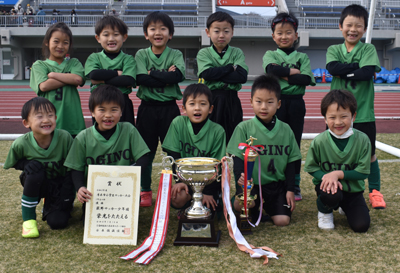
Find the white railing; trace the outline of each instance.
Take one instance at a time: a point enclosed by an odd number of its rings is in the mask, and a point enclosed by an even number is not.
[[[167,4],[198,4],[198,0],[126,0],[126,4],[158,4],[162,5]]]
[[[19,27],[17,26],[45,27],[51,25],[53,17],[58,22],[65,22],[67,25],[72,26],[93,27],[100,18],[102,18],[102,15],[77,15],[75,23],[72,23],[71,16],[69,15],[60,15],[56,16],[52,15],[40,16],[28,16],[28,23],[22,23],[23,16],[0,15],[0,27]],[[299,29],[338,29],[339,18],[309,17],[299,18]],[[272,17],[250,16],[244,15],[242,16],[234,16],[235,22],[235,28],[270,28]],[[207,16],[190,16],[170,15],[176,27],[206,28]],[[374,23],[374,29],[389,30],[400,30],[400,19],[394,18],[375,18]],[[141,27],[146,16],[147,15],[120,15],[119,17],[130,27]],[[32,19],[30,24],[29,21],[30,17]]]
[[[389,8],[394,7],[399,7],[400,9],[400,1],[398,0],[384,0],[386,1],[381,1],[381,6],[384,7],[385,7],[385,6]]]
[[[368,6],[368,0],[295,0],[296,6],[324,6],[328,7],[343,6],[347,6],[351,4],[358,4],[363,6],[366,7]]]
[[[105,4],[109,4],[110,2],[110,0],[40,0],[39,5],[42,4],[55,4],[59,5],[64,4],[77,4],[75,5],[84,4],[98,4],[100,5]]]

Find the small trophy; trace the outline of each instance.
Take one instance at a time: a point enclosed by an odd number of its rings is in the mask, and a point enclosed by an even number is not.
[[[240,205],[244,205],[246,198],[247,208],[243,207],[241,211],[241,215],[237,214],[237,218],[238,226],[242,234],[252,234],[251,227],[248,221],[249,217],[249,207],[257,197],[257,195],[253,196],[250,195],[252,189],[254,185],[251,179],[256,158],[259,155],[254,150],[250,149],[247,158],[247,194],[245,199],[244,192],[235,196],[235,200],[239,201]],[[253,146],[253,141],[258,139],[251,137],[246,141],[249,146]],[[242,154],[245,156],[245,153]]]
[[[221,232],[218,227],[217,216],[215,213],[202,204],[203,195],[202,192],[205,186],[210,184],[215,181],[219,181],[221,176],[219,173],[220,160],[212,158],[201,157],[183,158],[176,160],[169,156],[163,157],[163,165],[164,169],[169,169],[168,165],[175,165],[176,169],[175,180],[180,181],[191,187],[193,191],[192,200],[192,205],[186,209],[184,213],[179,220],[178,233],[174,244],[175,246],[188,245],[198,245],[218,247]]]

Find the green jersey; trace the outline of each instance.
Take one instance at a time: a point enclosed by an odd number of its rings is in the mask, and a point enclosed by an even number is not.
[[[352,92],[357,101],[357,113],[355,123],[370,122],[375,121],[374,106],[374,89],[373,78],[367,81],[357,81],[333,77],[331,85],[331,90],[338,89],[343,89]],[[345,64],[358,63],[360,68],[367,66],[375,66],[375,72],[381,71],[379,60],[375,47],[371,44],[366,44],[359,41],[351,52],[347,52],[347,49],[344,43],[339,45],[333,45],[328,48],[326,59],[327,64],[334,61]]]
[[[181,157],[209,157],[221,160],[225,155],[226,140],[225,132],[222,126],[209,120],[208,119],[196,136],[194,133],[190,119],[186,116],[177,116],[172,122],[162,145],[162,148],[174,152],[180,153]]]
[[[29,160],[35,160],[43,164],[46,170],[48,180],[49,179],[53,179],[59,176],[65,176],[66,172],[66,168],[64,166],[64,162],[71,147],[73,140],[70,134],[66,131],[59,129],[55,129],[53,135],[50,145],[47,149],[43,149],[37,144],[32,131],[19,137],[12,143],[6,161],[4,165],[4,169],[8,169],[14,167],[17,162],[24,159]]]
[[[241,49],[235,47],[229,46],[221,59],[220,55],[214,50],[213,46],[209,46],[211,47],[204,48],[199,51],[197,55],[198,75],[200,78],[201,73],[206,70],[210,68],[227,66],[228,65],[236,65],[240,66],[248,72],[248,67],[245,62],[245,56]],[[207,81],[203,82],[212,90],[231,90],[238,91],[241,89],[242,85],[238,83],[234,84],[227,84],[221,81],[215,80]]]
[[[263,64],[264,72],[269,64],[274,64],[285,67],[290,68],[294,68],[299,69],[302,75],[310,76],[311,80],[310,85],[315,86],[315,81],[314,76],[311,70],[310,61],[307,54],[294,51],[288,55],[285,52],[278,48],[276,51],[267,51],[263,57]],[[279,78],[279,81],[283,95],[304,95],[305,93],[306,86],[302,85],[290,85],[286,80]]]
[[[152,51],[150,47],[138,51],[135,56],[137,64],[137,74],[143,74],[148,75],[148,71],[158,71],[167,72],[169,68],[173,65],[175,65],[183,75],[181,81],[185,80],[185,65],[182,53],[181,51],[173,49],[166,47],[162,54],[158,58]],[[180,88],[178,84],[172,84],[164,87],[156,88],[140,85],[137,93],[137,97],[145,101],[162,101],[160,102],[175,100],[180,100],[182,97],[182,93]]]
[[[113,70],[117,71],[118,70],[122,71],[122,75],[130,76],[136,79],[136,64],[135,60],[132,56],[125,53],[121,51],[117,57],[113,59],[111,59],[105,54],[103,49],[103,51],[96,53],[91,54],[86,61],[85,66],[85,72],[86,78],[93,70],[104,69],[109,70]],[[118,86],[122,93],[126,94],[130,94],[132,91],[132,86]],[[93,91],[98,85],[91,84],[91,91]]]
[[[251,136],[255,138],[253,145],[263,145],[264,149],[258,152],[259,156],[255,163],[252,177],[255,184],[259,185],[258,176],[258,160],[261,160],[261,184],[263,185],[275,182],[286,180],[285,173],[287,164],[295,161],[301,159],[301,154],[293,133],[289,126],[276,118],[276,123],[273,129],[270,132],[255,116],[254,118],[240,123],[236,128],[227,146],[227,152],[236,156],[244,160],[243,153],[246,151],[238,149],[239,143],[245,143]]]
[[[144,141],[135,127],[128,122],[121,122],[116,125],[116,130],[109,140],[107,140],[96,130],[95,125],[88,128],[77,135],[73,143],[70,151],[65,161],[64,165],[69,168],[79,171],[85,171],[85,178],[87,178],[88,169],[88,165],[117,165],[128,166],[133,164],[142,156],[150,151]]]
[[[86,128],[83,116],[80,97],[76,87],[72,85],[66,85],[57,89],[46,92],[42,92],[39,87],[41,83],[47,81],[49,72],[64,73],[72,73],[81,76],[85,83],[84,70],[82,65],[76,57],[69,60],[65,60],[60,64],[54,61],[48,59],[45,61],[37,61],[33,64],[31,72],[30,87],[36,92],[38,96],[44,97],[51,101],[56,108],[57,122],[56,128],[68,131],[72,135],[76,135],[81,131]]]
[[[370,172],[371,145],[368,136],[361,132],[355,129],[353,129],[354,134],[350,136],[347,144],[343,151],[340,150],[334,142],[329,131],[327,130],[318,135],[312,142],[308,151],[304,169],[307,172],[312,173],[320,170],[325,173],[329,173],[336,170],[354,170],[363,174],[369,174]],[[364,191],[365,188],[363,180],[347,180],[341,181],[345,192],[357,192]],[[316,185],[322,182],[313,177],[313,183]]]

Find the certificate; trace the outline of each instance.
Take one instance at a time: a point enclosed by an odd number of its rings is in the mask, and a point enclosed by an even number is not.
[[[137,245],[137,236],[140,190],[140,167],[136,166],[117,166],[89,165],[88,174],[87,188],[92,194],[91,199],[86,203],[85,216],[84,238],[83,243],[88,244],[127,245]]]

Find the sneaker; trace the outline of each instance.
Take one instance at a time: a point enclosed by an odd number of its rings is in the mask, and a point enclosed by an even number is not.
[[[148,207],[152,206],[152,191],[145,191],[140,193],[140,207]]]
[[[22,237],[27,238],[35,238],[39,237],[39,234],[37,226],[37,221],[35,220],[28,220],[23,222]]]
[[[295,197],[295,201],[301,201],[302,199],[301,190],[299,186],[295,186],[294,193]]]
[[[334,229],[333,217],[333,213],[326,213],[318,212],[318,227],[323,230],[330,230]]]
[[[369,195],[370,200],[369,201],[374,209],[384,209],[386,208],[386,204],[383,198],[383,195],[378,191],[374,189]]]
[[[346,214],[344,211],[340,206],[338,210],[338,211],[340,215],[341,215],[345,216]]]

